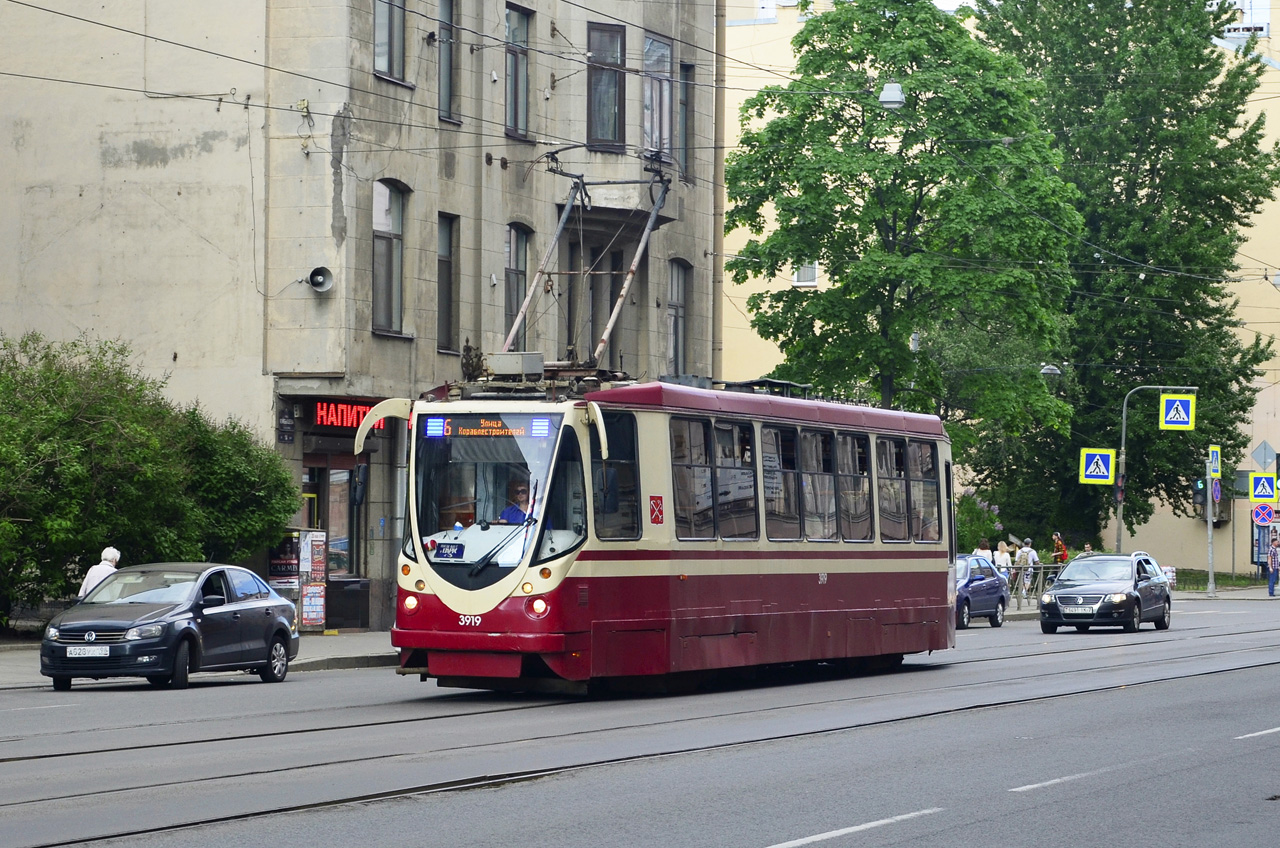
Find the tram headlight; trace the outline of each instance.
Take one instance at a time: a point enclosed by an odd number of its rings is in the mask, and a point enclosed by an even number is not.
[[[539,597],[528,599],[526,606],[526,614],[533,619],[540,619],[545,617],[549,611],[549,605],[544,598]]]
[[[418,608],[419,602],[416,596],[409,595],[403,600],[403,606],[406,612],[412,613]]]

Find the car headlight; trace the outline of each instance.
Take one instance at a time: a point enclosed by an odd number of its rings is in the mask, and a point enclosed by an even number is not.
[[[124,639],[130,641],[144,639],[157,638],[164,634],[165,624],[157,623],[130,628],[125,634]]]
[[[1054,597],[1049,593],[1045,593],[1041,596],[1040,603],[1045,604],[1051,603],[1054,601]]]
[[[51,641],[57,641],[59,637],[59,629],[56,627],[51,625],[47,627],[45,634],[45,638]]]
[[[1107,596],[1108,601],[1114,604],[1124,603],[1128,597],[1126,593],[1114,593]]]

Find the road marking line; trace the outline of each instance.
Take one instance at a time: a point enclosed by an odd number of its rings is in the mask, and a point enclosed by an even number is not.
[[[1,709],[0,712],[10,712],[31,710],[52,709],[79,706],[76,704],[57,704],[53,705],[47,705],[34,707],[14,708]]]
[[[1040,783],[1027,785],[1009,789],[1010,792],[1025,792],[1047,787],[1101,774],[1106,773],[1112,769],[1103,769],[1096,771],[1077,774],[1054,779]]]
[[[1270,729],[1240,736],[1234,737],[1235,740],[1239,740],[1252,738],[1280,732],[1280,727]]]
[[[941,812],[944,808],[931,808],[910,813],[811,836],[769,846],[766,848],[792,848],[830,839],[857,832],[868,830],[886,825],[900,822],[935,813]]]

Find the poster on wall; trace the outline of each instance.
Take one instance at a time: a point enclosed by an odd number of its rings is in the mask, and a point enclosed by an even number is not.
[[[324,530],[310,530],[303,533],[302,545],[307,549],[305,555],[309,563],[308,578],[307,582],[315,584],[324,584],[327,579],[326,534]]]
[[[300,549],[300,534],[295,531],[286,533],[282,541],[269,552],[268,573],[268,584],[278,592],[295,592],[299,589]]]
[[[316,626],[324,627],[325,619],[325,586],[321,584],[308,584],[301,587],[301,623],[303,627]]]

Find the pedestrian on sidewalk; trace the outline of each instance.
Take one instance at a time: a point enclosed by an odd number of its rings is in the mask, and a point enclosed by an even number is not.
[[[1024,538],[1022,546],[1019,550],[1015,564],[1020,572],[1022,583],[1022,597],[1026,599],[1028,591],[1032,588],[1032,580],[1035,569],[1041,564],[1037,553],[1032,546],[1032,538]]]
[[[1271,545],[1268,551],[1268,595],[1274,598],[1277,582],[1277,577],[1280,572],[1280,537],[1272,536]]]
[[[115,572],[121,556],[120,551],[108,545],[101,553],[101,561],[89,569],[83,581],[77,596],[79,598],[83,598],[111,574]]]
[[[1001,572],[1008,581],[1011,576],[1012,564],[1012,560],[1009,547],[1003,539],[998,542],[998,547],[995,553],[993,562],[997,570]]]
[[[1068,552],[1067,547],[1059,532],[1055,531],[1052,535],[1053,543],[1052,562],[1055,564],[1064,564],[1068,559]]]

